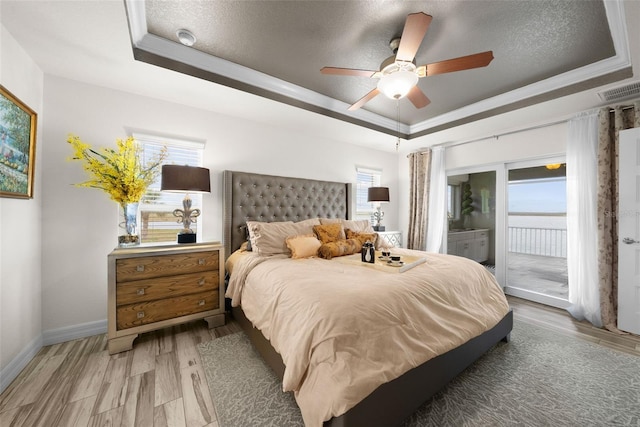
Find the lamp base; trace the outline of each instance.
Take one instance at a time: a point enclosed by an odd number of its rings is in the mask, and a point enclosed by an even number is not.
[[[196,243],[196,234],[194,233],[178,233],[177,236],[177,243],[181,244],[188,243]]]
[[[385,226],[379,225],[374,225],[373,227],[374,231],[385,231]]]

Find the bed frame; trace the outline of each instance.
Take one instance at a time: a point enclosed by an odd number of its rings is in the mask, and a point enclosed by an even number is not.
[[[224,171],[224,243],[227,256],[239,248],[246,239],[246,220],[256,220],[268,222],[289,220],[296,221],[317,217],[349,219],[351,207],[351,184],[274,176],[232,171]],[[374,425],[392,426],[399,425],[425,402],[439,391],[449,382],[501,340],[508,342],[513,324],[513,315],[511,310],[496,326],[470,341],[407,372],[394,380],[382,385],[354,407],[342,415],[325,422],[325,426],[340,427]],[[280,356],[256,327],[255,329],[240,307],[232,309],[232,313],[265,361],[279,377],[283,377],[284,365]]]

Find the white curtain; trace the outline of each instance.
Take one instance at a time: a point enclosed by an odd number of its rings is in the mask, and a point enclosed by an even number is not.
[[[430,179],[427,233],[427,239],[426,250],[430,252],[440,252],[442,244],[445,225],[447,193],[445,163],[445,147],[436,147],[432,149]]]
[[[570,306],[568,310],[578,320],[586,319],[595,326],[601,327],[600,302],[598,276],[597,200],[597,186],[598,116],[597,111],[582,114],[569,121],[566,159],[567,169],[567,254],[569,297]]]

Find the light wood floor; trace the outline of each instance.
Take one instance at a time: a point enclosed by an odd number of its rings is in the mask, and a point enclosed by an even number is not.
[[[222,327],[208,330],[204,321],[200,321],[142,335],[135,341],[133,350],[110,356],[106,350],[106,335],[100,335],[55,345],[44,347],[0,397],[0,425],[4,427],[15,426],[133,426],[138,427],[151,426],[218,427],[214,408],[196,345],[201,342],[238,331],[240,327],[232,320]],[[640,337],[629,335],[622,336],[594,328],[585,322],[576,322],[563,311],[516,298],[508,297],[516,319],[535,324],[623,351],[640,356]]]

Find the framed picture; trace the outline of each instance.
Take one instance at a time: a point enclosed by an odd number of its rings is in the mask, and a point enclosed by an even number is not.
[[[0,197],[32,198],[35,160],[36,126],[37,114],[12,94],[0,84]]]

